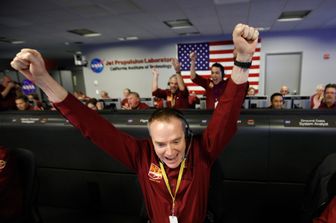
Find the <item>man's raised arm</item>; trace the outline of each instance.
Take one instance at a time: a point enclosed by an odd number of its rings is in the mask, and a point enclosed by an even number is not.
[[[235,65],[233,68],[231,78],[236,84],[240,84],[245,83],[248,79],[248,70],[246,66],[244,69],[244,65],[251,62],[258,40],[259,32],[255,28],[242,24],[237,24],[232,34],[235,48],[237,55],[235,59]],[[239,67],[239,63],[241,63],[240,65]]]
[[[185,86],[182,75],[181,74],[181,66],[179,62],[175,57],[172,61],[172,64],[175,70],[178,86],[180,91],[184,91],[186,87]]]
[[[63,101],[66,97],[68,93],[61,85],[52,78],[46,69],[44,61],[41,55],[38,51],[31,49],[22,49],[11,62],[12,67],[17,70],[39,87],[45,92],[49,99],[51,101],[55,103]]]
[[[248,68],[251,64],[252,59],[258,40],[258,31],[252,27],[238,23],[233,32],[233,40],[237,53],[231,77],[212,116],[211,120],[203,134],[204,146],[209,153],[210,161],[214,161],[219,156],[220,152],[224,149],[226,144],[231,140],[237,129],[237,121],[239,117],[242,103],[246,94],[248,75]]]

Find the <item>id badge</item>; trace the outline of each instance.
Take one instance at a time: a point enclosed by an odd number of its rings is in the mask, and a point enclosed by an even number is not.
[[[169,223],[178,223],[178,220],[176,216],[169,216]]]
[[[217,100],[214,104],[214,108],[216,108],[218,104],[218,102]]]

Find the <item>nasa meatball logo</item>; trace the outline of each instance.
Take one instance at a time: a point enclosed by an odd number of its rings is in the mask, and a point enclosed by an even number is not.
[[[25,95],[33,94],[36,93],[36,88],[35,86],[30,80],[26,79],[23,82],[22,86],[22,90]]]
[[[103,61],[102,60],[98,58],[95,58],[91,60],[90,66],[92,71],[96,73],[101,73],[103,71],[104,67]]]

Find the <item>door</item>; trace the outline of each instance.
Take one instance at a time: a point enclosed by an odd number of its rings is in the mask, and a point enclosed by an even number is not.
[[[281,86],[285,85],[288,86],[290,94],[293,95],[300,94],[301,67],[302,59],[302,53],[298,52],[298,53],[274,54],[266,54],[266,61],[265,84],[265,94],[269,96],[276,92],[280,91]]]

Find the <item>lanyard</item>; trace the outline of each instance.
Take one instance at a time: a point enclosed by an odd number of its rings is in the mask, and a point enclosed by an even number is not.
[[[171,106],[174,107],[176,102],[176,95],[174,94],[172,94]]]
[[[177,181],[177,183],[174,195],[173,195],[170,187],[168,178],[163,165],[162,162],[159,162],[162,174],[167,188],[172,199],[173,204],[172,205],[172,216],[174,216],[175,202],[176,195],[179,188],[181,182],[184,169],[185,165],[185,160],[187,159],[183,159],[182,163],[181,164]]]

